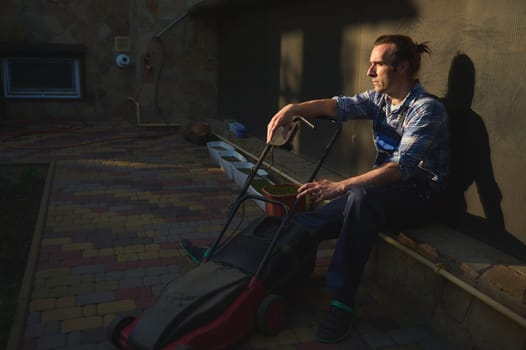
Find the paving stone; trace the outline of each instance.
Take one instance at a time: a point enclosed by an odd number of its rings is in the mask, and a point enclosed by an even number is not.
[[[167,284],[159,284],[157,285],[151,286],[153,296],[159,296],[163,292],[166,285]]]
[[[143,268],[140,268],[136,269],[124,271],[124,279],[128,279],[140,277],[144,277],[146,274],[146,270]]]
[[[62,326],[62,333],[67,333],[75,331],[84,331],[88,329],[92,329],[102,327],[103,324],[102,317],[98,316],[94,316],[90,317],[75,318],[63,321]],[[82,337],[82,332],[81,335]]]
[[[136,306],[134,300],[120,300],[118,301],[113,301],[102,303],[97,305],[97,314],[102,315],[114,313],[119,313],[134,310]]]
[[[77,305],[84,306],[84,305],[104,303],[105,302],[111,301],[115,299],[115,295],[113,292],[109,291],[104,291],[102,292],[94,293],[78,295],[76,298]]]
[[[87,305],[82,308],[82,314],[84,317],[88,317],[95,316],[97,313],[96,306],[94,305]]]
[[[181,276],[181,273],[171,273],[169,274],[168,274],[160,276],[162,285],[163,284],[166,284],[176,279],[180,276]]]
[[[80,317],[82,313],[81,307],[70,307],[66,308],[58,309],[42,312],[42,321],[46,323],[48,322],[55,321],[66,320],[74,318]]]
[[[151,267],[146,269],[146,275],[149,276],[155,276],[165,274],[169,272],[169,268],[165,266],[158,266],[154,267]]]
[[[71,269],[69,268],[64,268],[60,267],[62,268],[46,269],[38,270],[35,277],[40,278],[48,278],[62,276],[66,276],[71,274]]]
[[[61,245],[70,244],[71,242],[71,237],[61,237],[59,238],[46,238],[42,239],[41,244],[41,246],[45,247],[55,245]]]
[[[119,287],[119,281],[103,281],[94,284],[95,290],[96,293],[100,293],[117,290]]]
[[[61,323],[62,322],[56,321],[52,322],[49,322],[45,324],[45,334],[50,335],[56,334],[60,333]]]
[[[61,347],[65,346],[66,342],[66,335],[62,334],[55,334],[53,335],[46,335],[39,337],[37,341],[36,350],[54,350]]]
[[[159,284],[161,281],[161,277],[157,276],[148,276],[144,278],[144,286],[151,286]]]
[[[124,278],[124,272],[122,271],[112,271],[106,273],[105,279],[109,281],[116,280],[120,280]]]
[[[82,276],[81,274],[82,280],[82,284],[84,284],[93,283],[95,280],[95,275],[93,274],[83,274]]]
[[[124,279],[118,282],[121,289],[137,287],[143,287],[144,285],[144,283],[143,278],[142,278],[136,277],[138,278],[134,278]]]
[[[71,307],[75,305],[75,302],[76,300],[74,296],[63,296],[65,297],[57,298],[56,301],[56,308],[58,308]]]
[[[26,326],[25,333],[25,337],[39,337],[45,334],[45,328],[46,328],[45,324],[39,323],[34,323]]]
[[[39,312],[29,312],[27,319],[27,325],[30,325],[39,324],[41,320],[41,313]]]
[[[75,345],[63,347],[64,348],[56,349],[57,350],[91,350],[99,348],[97,343],[93,343],[91,344]],[[115,349],[114,347],[113,349]]]
[[[32,311],[44,311],[54,309],[56,304],[56,298],[46,298],[44,299],[33,299],[30,304],[29,309]]]
[[[48,278],[46,282],[46,286],[47,288],[51,288],[65,286],[69,286],[74,284],[78,284],[82,283],[82,277],[80,276],[74,276],[70,275],[68,276],[64,276],[58,277]]]
[[[95,249],[88,249],[83,251],[83,257],[97,257],[98,255],[98,249],[94,248]]]
[[[91,274],[104,273],[105,271],[105,265],[101,264],[96,264],[98,265],[87,265],[75,267],[72,268],[71,271],[73,275],[87,274]]]
[[[98,328],[94,328],[86,330],[81,333],[81,344],[96,344],[99,342],[106,340],[106,333],[104,327],[96,327]]]
[[[67,346],[72,347],[80,345],[80,341],[81,337],[80,335],[80,331],[75,331],[67,334]]]
[[[101,248],[100,250],[99,248],[98,255],[101,256],[113,256],[115,254],[113,249],[111,248]]]
[[[72,287],[68,287],[68,291],[67,295],[75,295],[93,293],[95,287],[93,283],[80,283],[70,286]]]
[[[98,350],[115,350],[115,347],[108,342],[102,342],[98,344]]]
[[[117,256],[117,262],[124,262],[135,261],[139,260],[138,254],[134,253],[129,253],[131,254],[122,254]]]
[[[160,252],[158,251],[145,251],[147,252],[142,252],[138,254],[138,260],[142,260],[140,261],[147,260],[151,260],[158,259],[160,256]]]
[[[92,243],[88,242],[86,243],[76,243],[64,244],[61,248],[65,251],[81,251],[89,249],[94,249],[94,247]],[[77,227],[72,225],[72,227],[64,227],[66,230]]]
[[[168,272],[171,274],[180,274],[184,271],[183,270],[180,265],[169,265],[168,268]]]
[[[94,281],[96,282],[105,281],[107,278],[107,274],[105,273],[97,273],[96,275],[95,273]]]

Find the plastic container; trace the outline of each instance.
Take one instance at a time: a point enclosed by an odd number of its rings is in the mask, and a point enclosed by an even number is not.
[[[220,151],[235,151],[235,148],[231,145],[223,141],[211,141],[206,143],[209,153],[210,156],[215,164],[220,165],[218,153]]]
[[[266,206],[264,205],[267,203],[262,200],[253,199],[256,205],[264,211],[266,210]],[[253,186],[249,186],[246,193],[260,196],[262,196],[262,193],[258,192]]]
[[[229,179],[233,179],[233,170],[234,163],[247,162],[247,159],[243,155],[238,152],[234,150],[226,150],[224,151],[218,151],[217,154],[219,159],[219,163],[222,169]]]
[[[228,128],[235,136],[239,138],[243,138],[247,137],[247,131],[246,127],[242,124],[238,122],[234,121],[232,121],[228,123]]]
[[[232,163],[232,173],[234,182],[240,186],[243,186],[251,170],[255,165],[254,163],[250,162],[241,162],[237,163]],[[257,176],[262,177],[267,177],[269,173],[265,170],[260,168],[257,172]]]
[[[279,201],[287,206],[290,211],[296,200],[297,190],[299,187],[298,185],[290,183],[286,183],[284,184],[276,184],[264,186],[261,190],[262,194],[267,198]],[[265,202],[265,211],[268,216],[277,216],[281,217],[285,215],[285,212],[282,206],[276,204]],[[294,212],[300,212],[305,211],[306,207],[306,202],[304,197],[298,204]]]

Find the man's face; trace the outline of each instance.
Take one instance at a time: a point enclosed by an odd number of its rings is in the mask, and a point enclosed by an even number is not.
[[[394,53],[396,48],[394,44],[379,44],[381,45],[374,46],[371,52],[370,59],[370,65],[367,74],[371,79],[375,91],[389,95],[396,90],[400,77],[400,71],[397,62],[394,61]]]

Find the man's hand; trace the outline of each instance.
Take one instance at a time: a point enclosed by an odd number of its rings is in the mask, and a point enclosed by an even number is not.
[[[333,99],[323,99],[319,100],[313,100],[300,103],[286,105],[275,114],[267,125],[267,138],[266,142],[270,143],[274,134],[279,127],[283,127],[283,138],[287,138],[289,130],[291,130],[294,116],[300,116],[305,118],[320,117],[335,117],[337,113],[337,101]]]
[[[298,190],[297,199],[309,195],[316,203],[324,200],[331,200],[345,193],[354,186],[370,186],[387,185],[395,183],[401,180],[401,173],[399,165],[393,162],[388,162],[363,174],[335,182],[327,180],[323,180],[306,183],[299,187]]]
[[[293,105],[290,104],[285,106],[281,109],[274,115],[270,121],[267,126],[267,137],[266,142],[269,143],[271,142],[275,132],[276,132],[279,127],[283,127],[283,137],[285,140],[289,131],[292,127],[293,117],[294,116],[292,112]]]
[[[310,195],[314,202],[320,202],[324,200],[330,200],[335,198],[339,196],[345,192],[345,188],[343,182],[335,182],[323,179],[325,180],[316,181],[304,184],[298,188],[297,198],[303,197],[307,195]]]

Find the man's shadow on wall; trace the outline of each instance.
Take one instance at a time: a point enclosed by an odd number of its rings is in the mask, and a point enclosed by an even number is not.
[[[443,218],[446,223],[463,232],[496,248],[526,261],[526,247],[522,242],[506,231],[503,213],[501,207],[502,194],[495,179],[492,166],[488,133],[482,118],[471,109],[474,94],[475,76],[475,68],[471,59],[466,54],[457,54],[452,61],[448,79],[448,90],[443,100],[449,115],[451,138],[450,179],[448,188],[445,194],[443,210]],[[467,212],[467,204],[464,196],[466,190],[475,183],[486,219]]]

